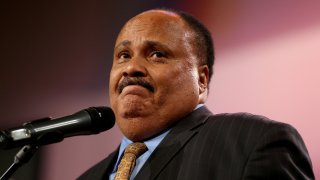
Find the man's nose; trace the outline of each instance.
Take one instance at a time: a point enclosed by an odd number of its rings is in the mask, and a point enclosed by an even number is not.
[[[147,71],[145,63],[143,58],[132,58],[127,64],[126,68],[124,69],[123,76],[138,77],[143,77],[147,75]]]

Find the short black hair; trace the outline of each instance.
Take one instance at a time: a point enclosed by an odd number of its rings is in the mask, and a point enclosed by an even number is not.
[[[195,43],[194,45],[196,49],[195,50],[196,54],[200,60],[200,64],[203,65],[208,65],[209,71],[209,82],[210,82],[213,72],[214,58],[214,49],[213,40],[210,32],[206,26],[202,24],[199,20],[192,15],[181,10],[165,8],[158,8],[154,10],[161,10],[174,13],[181,17],[186,23],[195,33],[194,41]]]

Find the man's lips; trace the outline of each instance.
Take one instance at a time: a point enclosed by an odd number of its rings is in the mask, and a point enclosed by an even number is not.
[[[149,82],[144,79],[140,77],[125,77],[119,84],[117,89],[119,93],[122,93],[123,89],[127,87],[135,92],[137,92],[141,87],[146,89],[152,92],[154,92],[154,87]]]
[[[141,86],[137,85],[129,85],[127,86],[123,89],[122,94],[127,95],[134,95],[143,96],[149,93],[150,91],[147,89]]]

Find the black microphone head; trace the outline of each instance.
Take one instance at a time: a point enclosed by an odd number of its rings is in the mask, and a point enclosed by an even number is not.
[[[86,109],[85,111],[87,111],[91,118],[92,122],[92,133],[99,133],[103,131],[107,130],[113,127],[115,123],[115,116],[111,108],[107,107],[99,106],[101,107],[91,107]]]

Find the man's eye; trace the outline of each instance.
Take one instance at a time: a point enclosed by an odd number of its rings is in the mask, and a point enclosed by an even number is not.
[[[156,51],[152,52],[151,56],[155,58],[161,58],[165,57],[165,54],[159,51]]]
[[[119,53],[118,57],[121,59],[126,59],[130,58],[130,54],[127,52],[121,52],[123,53]]]

